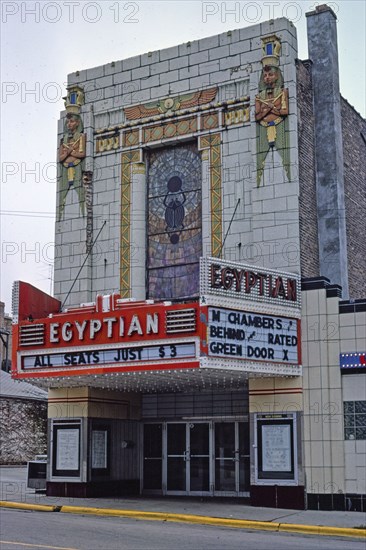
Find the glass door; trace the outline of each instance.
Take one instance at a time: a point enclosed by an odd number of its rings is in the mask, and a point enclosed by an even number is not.
[[[166,445],[167,451],[166,455],[167,459],[166,464],[166,484],[167,492],[187,492],[187,461],[188,451],[186,427],[186,423],[167,423],[166,436]]]
[[[249,494],[250,474],[249,437],[249,427],[247,422],[230,421],[212,422],[170,422],[145,424],[143,440],[144,447],[143,470],[143,490],[154,493],[186,495],[216,494],[220,496],[245,496]]]
[[[166,492],[172,494],[196,494],[209,493],[210,487],[210,423],[166,423]]]
[[[210,489],[210,427],[209,423],[192,423],[188,425],[189,429],[189,479],[190,483],[189,490],[191,492],[208,492]]]
[[[216,422],[214,428],[215,428],[214,449],[215,493],[229,495],[242,495],[249,494],[250,474],[249,437],[249,427],[247,423],[243,422]]]
[[[215,491],[224,492],[236,492],[236,459],[235,422],[223,422],[221,423],[215,423]]]

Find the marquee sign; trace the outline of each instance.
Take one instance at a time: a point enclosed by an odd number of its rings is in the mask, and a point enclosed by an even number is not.
[[[68,351],[64,353],[47,353],[27,355],[22,358],[22,370],[50,368],[70,368],[74,367],[99,365],[118,364],[122,365],[137,362],[161,361],[161,360],[194,358],[196,355],[196,347],[194,342],[187,343],[175,343],[163,345],[145,346],[118,347],[110,349],[100,349],[92,348],[87,350],[77,351]]]
[[[23,320],[13,327],[13,376],[20,378],[35,378],[96,375],[104,373],[183,368],[197,368],[199,364],[199,344],[200,326],[198,322],[199,303],[181,304],[146,302],[126,302],[117,295],[97,297],[97,302],[71,308],[61,313],[52,313],[47,317]]]
[[[299,365],[300,346],[299,323],[297,319],[281,317],[228,309],[208,307],[208,356],[232,358],[243,360],[273,362],[294,365]]]
[[[138,342],[168,338],[175,338],[179,335],[197,334],[197,312],[198,304],[185,305],[144,304],[135,304],[129,304],[111,311],[96,311],[96,308],[80,307],[75,311],[71,311],[30,322],[23,322],[19,324],[19,348],[27,348],[39,347],[46,348],[62,348],[66,346],[92,346],[104,344]]]
[[[216,258],[201,258],[200,271],[201,275],[200,286],[201,302],[206,303],[206,296],[214,296],[233,299],[237,302],[252,301],[268,306],[280,306],[294,310],[300,310],[301,279],[299,275],[282,271],[256,267],[252,265],[232,262]]]
[[[75,377],[87,384],[91,381],[104,382],[99,376],[118,374],[128,377],[128,373],[184,370],[191,382],[198,380],[196,372],[200,371],[200,377],[211,376],[207,369],[214,369],[218,377],[229,370],[233,373],[238,371],[263,372],[282,375],[297,375],[301,369],[299,305],[299,280],[296,275],[291,276],[227,262],[219,259],[202,260],[201,286],[210,292],[206,296],[216,296],[216,301],[180,303],[145,301],[137,302],[122,300],[119,295],[98,296],[95,302],[74,307],[60,313],[52,311],[48,316],[33,318],[32,312],[13,326],[13,377],[22,379],[42,379],[42,384],[54,378],[64,379],[63,384],[75,384]],[[225,299],[226,292],[232,299]]]

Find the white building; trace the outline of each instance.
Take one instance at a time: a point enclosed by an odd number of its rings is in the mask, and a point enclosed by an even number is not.
[[[49,446],[48,495],[81,495],[141,493],[250,497],[252,504],[296,508],[365,509],[365,379],[365,301],[340,301],[340,297],[363,298],[366,240],[355,220],[361,218],[365,200],[362,156],[364,121],[339,94],[336,19],[330,8],[322,5],[308,15],[310,61],[298,61],[296,29],[287,19],[280,19],[70,74],[65,109],[59,124],[59,174],[57,200],[55,290],[62,312],[53,304],[48,318],[19,316],[14,357],[14,376],[31,379],[49,390]],[[333,93],[331,102],[321,94],[325,87]]]

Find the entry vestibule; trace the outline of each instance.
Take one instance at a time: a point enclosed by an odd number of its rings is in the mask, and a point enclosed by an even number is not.
[[[192,419],[188,422],[159,422],[145,423],[143,427],[143,463],[142,492],[171,495],[186,495],[249,496],[250,476],[249,427],[248,421],[213,420],[204,421]]]

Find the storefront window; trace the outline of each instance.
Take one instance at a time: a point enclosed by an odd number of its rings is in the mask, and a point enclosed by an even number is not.
[[[345,438],[347,440],[366,440],[366,401],[345,401],[344,404],[344,416]]]

